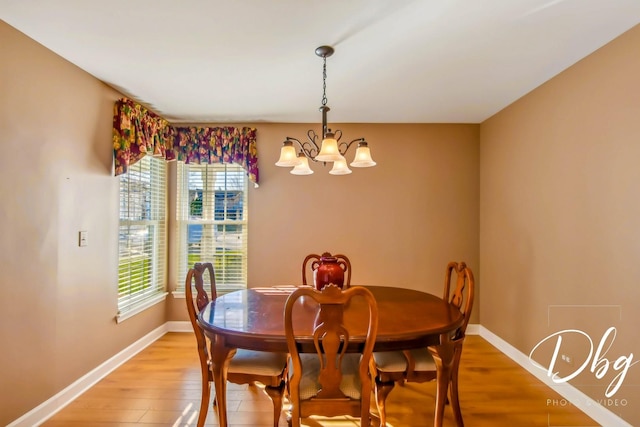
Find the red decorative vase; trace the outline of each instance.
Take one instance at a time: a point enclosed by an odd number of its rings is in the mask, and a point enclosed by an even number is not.
[[[345,262],[336,258],[325,252],[321,256],[319,261],[313,261],[311,267],[313,271],[314,285],[317,290],[321,290],[328,284],[333,284],[341,288],[343,287],[344,281],[344,273],[347,267]]]

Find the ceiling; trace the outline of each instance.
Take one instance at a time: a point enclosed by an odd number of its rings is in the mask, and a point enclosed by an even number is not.
[[[174,123],[319,122],[322,96],[322,59],[313,53],[319,45],[333,45],[336,54],[328,58],[326,88],[329,122],[396,123],[480,123],[536,87],[640,22],[640,0],[193,0],[0,0],[0,18],[51,50]]]

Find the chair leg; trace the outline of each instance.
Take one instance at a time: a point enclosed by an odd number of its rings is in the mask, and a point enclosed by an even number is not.
[[[211,390],[211,382],[203,378],[202,384],[202,388],[201,401],[197,423],[197,427],[204,427],[205,423],[208,412],[208,407],[210,398]],[[215,404],[215,397],[214,399],[214,406]]]
[[[372,427],[371,404],[371,395],[369,394],[368,398],[361,396],[360,420],[360,427]],[[372,382],[372,384],[372,390],[374,387]]]
[[[381,382],[377,380],[375,382],[375,398],[380,420],[380,427],[386,427],[386,409],[385,405],[386,399],[389,394],[394,387],[395,383],[394,381],[385,382]]]
[[[300,418],[295,416],[292,413],[292,416],[287,420],[288,424],[288,427],[301,427],[301,423]]]
[[[459,427],[464,427],[463,419],[459,402],[458,387],[458,371],[460,360],[461,352],[457,351],[454,357],[454,361],[452,371],[450,385],[451,405],[453,410],[456,421],[456,425]]]
[[[361,417],[360,422],[360,426],[363,427],[371,427],[372,423],[371,421],[371,417],[367,414],[367,416],[363,417]]]
[[[284,380],[279,386],[266,386],[265,391],[271,399],[273,404],[274,414],[273,412],[274,422],[274,427],[278,427],[280,417],[282,409],[283,403],[283,397],[285,386]]]

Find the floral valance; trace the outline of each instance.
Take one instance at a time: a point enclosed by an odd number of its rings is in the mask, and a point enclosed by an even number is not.
[[[117,101],[114,108],[113,127],[113,140],[116,176],[127,172],[129,165],[133,165],[146,155],[151,154],[155,156],[171,159],[172,153],[173,130],[168,121],[129,99],[124,98]]]
[[[257,160],[256,129],[247,127],[240,128],[232,127],[175,127],[170,125],[168,121],[130,99],[122,98],[115,103],[113,122],[113,141],[116,176],[126,172],[129,166],[134,164],[148,153],[169,160],[178,160],[187,163],[236,163],[244,168],[252,182],[258,184],[259,176]]]
[[[259,175],[257,162],[256,129],[246,127],[242,128],[228,127],[175,127],[173,149],[176,160],[188,163],[206,163],[210,164],[217,163],[235,163],[243,167],[252,182],[258,183]]]

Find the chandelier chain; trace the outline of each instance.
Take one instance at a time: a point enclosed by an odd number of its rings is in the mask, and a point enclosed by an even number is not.
[[[326,106],[327,102],[326,89],[326,80],[327,76],[326,69],[326,56],[323,56],[323,89],[322,106]]]

